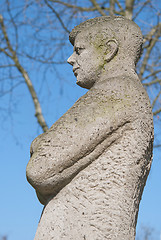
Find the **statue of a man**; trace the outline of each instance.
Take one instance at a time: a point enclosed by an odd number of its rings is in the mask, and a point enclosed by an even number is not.
[[[74,52],[68,60],[73,67],[73,71],[77,79],[77,85],[90,90],[83,96],[45,133],[41,135],[33,141],[31,148],[32,155],[27,167],[27,179],[36,190],[39,200],[45,206],[36,235],[35,240],[106,240],[134,240],[138,210],[141,197],[151,165],[153,137],[153,126],[152,113],[148,97],[135,71],[135,66],[141,52],[142,36],[140,29],[135,23],[122,17],[98,17],[84,22],[73,29],[69,37],[71,42],[74,46]]]

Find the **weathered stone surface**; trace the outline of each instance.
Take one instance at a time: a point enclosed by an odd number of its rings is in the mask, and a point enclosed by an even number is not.
[[[142,35],[138,26],[131,21],[120,17],[99,17],[85,22],[74,28],[70,35],[70,40],[74,47],[74,52],[68,61],[73,67],[74,74],[77,78],[77,84],[90,90],[83,96],[46,132],[34,140],[31,146],[32,155],[27,167],[27,179],[36,190],[38,198],[45,206],[34,240],[84,240],[117,240],[133,240],[135,236],[135,230],[140,199],[151,166],[153,137],[153,126],[152,113],[148,97],[135,71],[135,65],[140,54],[142,41]]]

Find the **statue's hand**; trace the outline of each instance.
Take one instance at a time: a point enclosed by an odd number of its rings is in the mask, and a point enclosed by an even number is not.
[[[41,134],[32,141],[30,148],[30,158],[36,150],[42,137],[42,135],[43,137],[45,133],[43,133]]]
[[[48,197],[50,196],[46,197],[44,196],[46,195],[42,195],[39,191],[36,191],[36,194],[41,204],[46,205],[50,198]]]

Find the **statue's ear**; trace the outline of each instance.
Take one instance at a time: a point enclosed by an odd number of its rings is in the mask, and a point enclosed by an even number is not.
[[[106,49],[107,49],[105,54],[105,58],[106,62],[108,62],[112,60],[117,53],[118,51],[118,44],[117,40],[113,39],[112,40],[108,40],[108,42],[106,44]]]

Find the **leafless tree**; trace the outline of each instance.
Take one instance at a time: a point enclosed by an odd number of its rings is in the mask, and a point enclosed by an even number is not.
[[[70,45],[68,42],[68,36],[73,27],[81,22],[93,17],[109,15],[117,15],[124,16],[136,22],[141,27],[144,37],[143,52],[137,67],[138,74],[150,97],[152,105],[154,117],[158,123],[161,118],[161,28],[161,5],[159,0],[86,0],[82,1],[74,0],[23,0],[19,1],[13,0],[1,0],[0,5],[0,54],[1,58],[0,65],[0,97],[1,99],[7,95],[14,97],[10,98],[9,110],[5,105],[0,104],[0,111],[8,111],[12,111],[12,106],[16,97],[16,89],[20,87],[24,88],[27,94],[29,93],[32,99],[35,110],[35,116],[44,133],[48,128],[46,118],[43,114],[39,93],[34,75],[40,80],[48,77],[48,71],[59,71],[60,65],[65,64],[69,52],[68,48]],[[151,232],[147,231],[143,239],[150,240]],[[156,147],[161,147],[161,144],[156,144]],[[6,240],[7,236],[2,237],[2,239]]]
[[[19,1],[3,0],[2,10],[0,17],[0,49],[1,57],[0,70],[1,74],[0,85],[0,98],[7,94],[11,94],[19,85],[24,84],[28,89],[33,101],[35,109],[35,115],[39,124],[44,132],[48,129],[45,118],[42,113],[42,107],[39,100],[38,91],[34,86],[34,81],[32,78],[34,71],[44,71],[47,77],[47,72],[52,68],[58,72],[60,64],[64,64],[69,53],[68,48],[68,34],[74,26],[87,19],[98,16],[113,15],[119,15],[131,19],[137,23],[141,28],[144,36],[143,53],[137,67],[138,74],[150,97],[155,118],[159,121],[161,116],[161,46],[161,7],[158,0],[152,0],[89,0],[82,1],[74,0],[27,0]],[[34,63],[35,68],[32,67]],[[8,80],[9,84],[6,84]]]
[[[156,239],[155,232],[156,231],[152,228],[147,226],[141,226],[141,228],[140,228],[136,238],[136,240],[152,240]]]
[[[7,240],[9,238],[5,235],[1,237],[0,236],[0,240]]]

